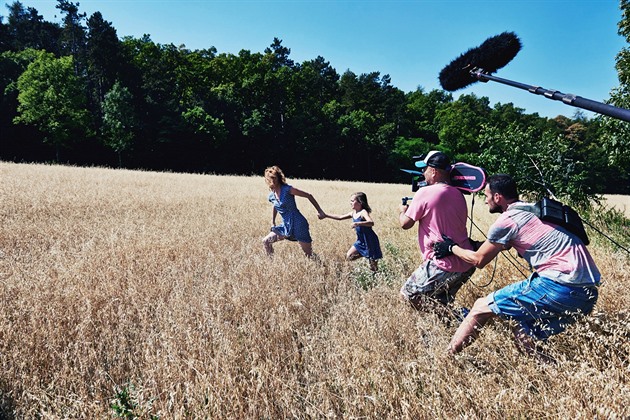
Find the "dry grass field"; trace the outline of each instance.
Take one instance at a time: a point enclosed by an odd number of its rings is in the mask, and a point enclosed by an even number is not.
[[[618,210],[624,214],[628,218],[630,218],[630,196],[622,195],[605,195],[605,204]]]
[[[597,241],[589,247],[604,277],[595,313],[547,343],[547,351],[558,363],[542,364],[517,352],[505,323],[490,323],[476,343],[454,358],[444,352],[455,328],[429,313],[419,313],[398,301],[398,291],[405,278],[421,263],[414,229],[404,231],[396,224],[400,198],[411,193],[408,185],[288,179],[290,183],[313,194],[326,212],[349,212],[349,194],[360,190],[367,193],[384,253],[379,272],[373,277],[365,260],[346,263],[343,256],[356,237],[348,221],[320,220],[307,200],[298,198],[298,205],[309,221],[319,262],[304,258],[297,243],[277,242],[273,260],[264,255],[261,239],[270,230],[271,210],[262,176],[252,177],[198,175],[0,163],[0,418],[9,418],[239,418],[630,418],[630,257]],[[507,257],[499,256],[497,266],[478,271],[459,293],[457,303],[470,307],[475,299],[523,276]],[[474,219],[484,233],[497,215],[489,215],[481,198],[475,200]],[[476,229],[472,237],[483,239]]]

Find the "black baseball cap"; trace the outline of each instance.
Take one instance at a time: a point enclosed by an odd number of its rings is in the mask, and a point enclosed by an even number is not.
[[[450,160],[447,155],[442,152],[433,150],[435,151],[431,151],[425,155],[420,157],[421,160],[415,162],[415,166],[419,168],[424,168],[428,166],[439,169],[445,170],[449,168],[450,164]]]

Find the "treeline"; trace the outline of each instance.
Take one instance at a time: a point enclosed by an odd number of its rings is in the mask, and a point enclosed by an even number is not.
[[[0,19],[0,132],[0,160],[36,161],[223,174],[260,174],[267,165],[279,164],[293,177],[359,180],[378,182],[409,180],[399,169],[412,167],[412,156],[436,148],[454,155],[455,159],[483,166],[490,172],[501,170],[513,172],[534,191],[553,186],[556,194],[584,197],[603,192],[628,193],[628,161],[616,157],[610,126],[603,118],[586,119],[578,110],[573,116],[550,119],[526,112],[510,103],[491,106],[488,98],[465,94],[457,99],[443,90],[404,92],[392,85],[390,77],[376,72],[358,75],[349,70],[340,75],[322,56],[296,64],[290,57],[290,50],[277,38],[262,52],[217,53],[215,47],[192,51],[182,46],[156,44],[148,36],[119,38],[115,28],[97,12],[88,17],[79,11],[79,3],[57,0],[62,23],[46,22],[36,9],[16,1],[7,6],[9,16]]]

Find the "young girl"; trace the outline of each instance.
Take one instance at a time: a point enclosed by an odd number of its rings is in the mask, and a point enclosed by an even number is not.
[[[302,191],[287,184],[285,177],[281,169],[276,166],[266,168],[264,176],[265,180],[270,190],[268,200],[273,204],[271,232],[263,239],[263,244],[268,256],[273,254],[272,243],[286,239],[298,242],[306,256],[313,257],[312,246],[312,240],[309,231],[309,226],[308,222],[298,209],[295,200],[295,196],[307,198],[317,210],[319,219],[325,218],[325,214],[313,196],[306,192]],[[283,221],[281,225],[276,225],[276,218],[278,213],[280,213]]]
[[[375,224],[370,215],[371,209],[368,203],[366,194],[362,192],[358,192],[350,196],[350,203],[352,211],[344,215],[326,214],[325,217],[337,220],[342,220],[352,218],[351,227],[355,229],[357,234],[357,240],[350,248],[347,252],[346,257],[350,261],[362,257],[368,258],[370,263],[370,269],[375,272],[379,269],[377,260],[382,258],[382,254],[378,237],[372,228]]]

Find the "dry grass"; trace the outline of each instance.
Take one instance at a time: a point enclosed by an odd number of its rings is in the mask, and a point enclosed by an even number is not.
[[[630,196],[624,195],[614,195],[604,195],[605,200],[604,202],[605,204],[618,210],[624,214],[628,218],[630,218]]]
[[[262,177],[237,177],[159,173],[0,163],[0,372],[1,418],[110,418],[127,410],[140,418],[347,418],[628,418],[630,414],[629,356],[630,352],[629,256],[596,246],[590,247],[605,280],[595,314],[549,342],[547,351],[559,361],[556,365],[542,365],[517,353],[505,324],[492,323],[473,346],[455,358],[446,357],[445,348],[454,330],[430,314],[417,313],[398,301],[398,289],[408,274],[420,263],[414,231],[403,231],[396,225],[399,198],[410,193],[409,186],[332,181],[295,180],[295,186],[313,193],[327,212],[347,212],[349,194],[362,189],[369,197],[385,257],[378,275],[372,277],[364,260],[346,264],[342,257],[355,238],[348,222],[317,221],[314,210],[304,198],[297,203],[309,220],[319,263],[304,258],[296,243],[278,243],[273,261],[265,257],[260,239],[268,232],[271,209]],[[505,258],[500,258],[493,279],[492,268],[480,270],[458,295],[458,302],[469,307],[476,298],[522,276]],[[484,233],[493,219],[479,198],[475,204],[475,219]]]

